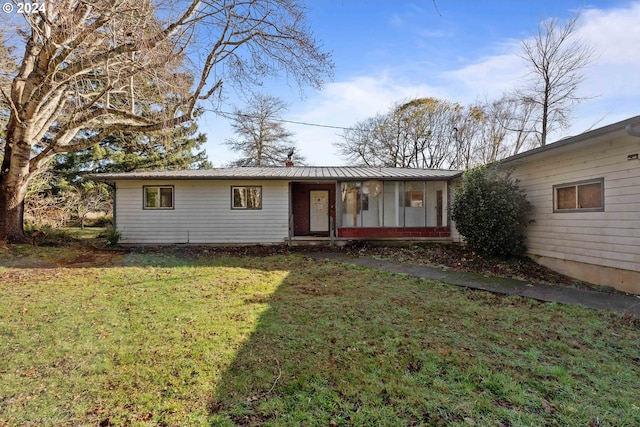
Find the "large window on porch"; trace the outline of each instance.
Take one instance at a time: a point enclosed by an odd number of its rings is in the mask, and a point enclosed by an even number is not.
[[[440,227],[445,225],[444,207],[446,203],[443,199],[446,192],[446,183],[442,181],[385,181],[372,180],[368,181],[340,182],[341,196],[340,200],[341,208],[340,227]]]

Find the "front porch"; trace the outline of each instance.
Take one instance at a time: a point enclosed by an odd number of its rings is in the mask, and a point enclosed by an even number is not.
[[[368,181],[298,182],[290,182],[290,209],[289,244],[293,246],[312,245],[343,245],[352,240],[384,241],[451,241],[451,235],[446,208],[448,204],[448,181],[391,181],[369,180]]]

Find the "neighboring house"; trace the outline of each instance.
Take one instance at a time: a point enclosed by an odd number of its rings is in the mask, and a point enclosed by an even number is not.
[[[338,243],[358,239],[411,239],[451,241],[447,211],[449,183],[457,171],[388,168],[333,167],[244,167],[201,170],[99,174],[92,178],[115,184],[114,222],[124,244],[266,244],[331,242]]]
[[[632,293],[640,293],[640,115],[633,118],[569,138],[507,158],[500,163],[503,170],[512,170],[512,177],[518,180],[534,208],[531,217],[535,222],[526,228],[528,254],[539,263],[570,276],[593,283],[611,286]],[[452,235],[454,241],[459,241],[459,236],[454,228]]]

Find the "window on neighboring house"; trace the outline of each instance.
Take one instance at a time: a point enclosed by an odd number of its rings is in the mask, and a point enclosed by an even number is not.
[[[604,177],[599,179],[559,185],[553,187],[554,191],[554,212],[585,211],[604,211]]]
[[[173,186],[144,186],[144,209],[173,209],[174,205],[173,192]]]
[[[262,188],[258,186],[234,186],[232,189],[232,209],[262,209]]]

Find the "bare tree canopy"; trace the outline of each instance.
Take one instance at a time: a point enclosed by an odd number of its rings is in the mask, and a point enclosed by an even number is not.
[[[514,98],[504,94],[500,99],[489,101],[479,104],[475,107],[482,112],[482,116],[480,134],[475,136],[478,141],[475,147],[475,164],[487,164],[506,157],[534,147],[535,122],[533,120],[534,105]]]
[[[578,96],[578,89],[584,78],[581,71],[590,64],[594,56],[594,49],[576,35],[579,28],[578,15],[563,24],[556,18],[543,21],[539,24],[538,33],[533,39],[521,41],[521,56],[526,62],[530,71],[530,78],[526,85],[516,92],[516,96],[525,104],[529,104],[535,107],[538,126],[536,130],[539,140],[539,145],[546,145],[548,134],[558,127],[564,128],[569,125],[570,114],[573,107],[586,98]]]
[[[269,95],[257,94],[252,97],[244,109],[235,108],[231,117],[232,121],[231,126],[238,138],[225,141],[231,150],[241,153],[243,157],[232,163],[237,166],[283,166],[288,159],[299,164],[304,162],[304,158],[295,152],[295,145],[292,138],[294,134],[288,130],[279,119],[287,109],[286,103],[279,98]]]
[[[342,134],[343,141],[336,144],[340,152],[351,162],[358,165],[421,168],[455,168],[456,156],[456,129],[460,124],[464,108],[458,104],[433,98],[418,98],[395,106],[388,112],[359,122]]]
[[[342,155],[351,163],[357,165],[420,168],[441,168],[462,170],[496,161],[517,153],[523,149],[532,147],[532,106],[505,96],[498,100],[479,102],[466,107],[454,102],[432,98],[419,98],[396,105],[388,112],[360,121],[343,132],[341,141],[335,144]]]
[[[252,85],[267,77],[285,71],[302,85],[320,87],[333,66],[328,54],[322,52],[306,23],[304,7],[296,0],[209,0],[140,2],[131,0],[111,1],[49,0],[44,11],[21,16],[25,21],[17,30],[22,39],[17,48],[23,51],[8,88],[0,85],[7,123],[4,134],[4,157],[0,171],[0,241],[19,241],[24,239],[22,228],[22,205],[29,180],[58,153],[80,151],[99,143],[114,132],[149,132],[173,127],[192,120],[199,102],[222,94],[223,82]]]

